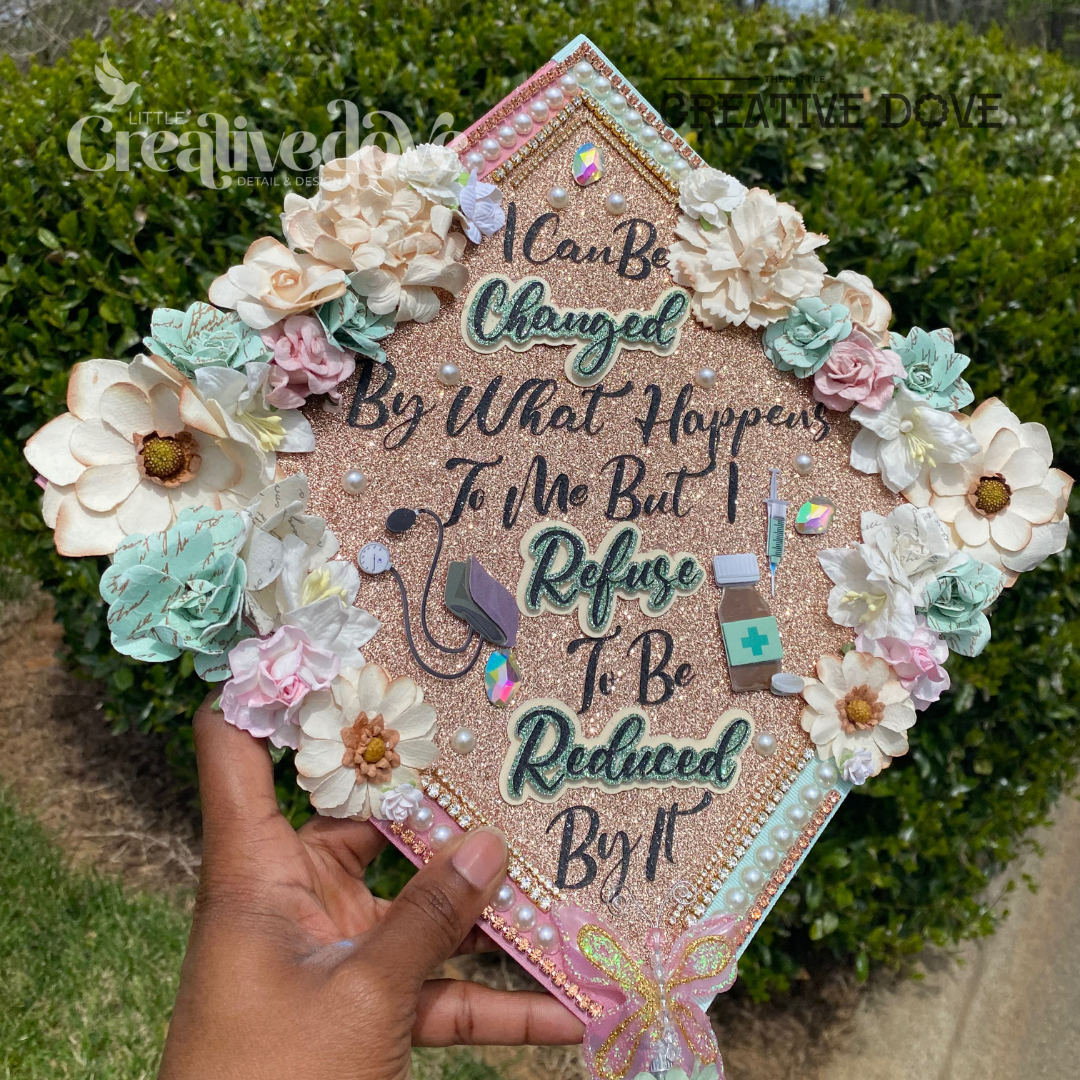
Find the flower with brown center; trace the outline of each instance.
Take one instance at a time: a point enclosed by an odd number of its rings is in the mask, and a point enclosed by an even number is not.
[[[343,766],[355,768],[358,781],[388,781],[392,770],[400,765],[400,758],[395,749],[400,737],[397,731],[386,728],[381,713],[371,717],[361,710],[352,726],[342,730],[341,735],[345,748],[342,760]]]
[[[198,443],[187,431],[181,431],[173,435],[163,436],[154,431],[144,436],[137,433],[133,436],[136,450],[136,465],[140,475],[151,482],[166,487],[175,487],[194,478],[201,464]]]
[[[1000,512],[1009,506],[1011,501],[1011,489],[1002,476],[982,476],[970,489],[967,496],[969,504],[978,512],[986,516],[992,515]]]
[[[843,730],[849,735],[861,731],[866,731],[876,726],[884,716],[884,704],[878,698],[877,692],[868,685],[864,684],[852,688],[836,706]]]

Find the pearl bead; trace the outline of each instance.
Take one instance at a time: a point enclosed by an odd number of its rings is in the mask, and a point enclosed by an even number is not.
[[[732,914],[740,914],[744,912],[749,905],[750,899],[745,891],[739,888],[735,888],[728,891],[725,897],[724,904],[727,911]]]
[[[607,108],[615,117],[620,117],[627,107],[627,103],[625,97],[619,93],[614,93],[609,98],[607,102]]]
[[[454,752],[463,757],[469,755],[475,748],[475,736],[473,732],[465,727],[461,727],[454,734],[452,738],[452,745]]]
[[[465,165],[471,171],[475,170],[480,173],[484,168],[486,164],[486,159],[483,154],[473,150],[468,153],[465,158]]]
[[[573,74],[568,73],[560,78],[559,85],[562,92],[565,96],[575,96],[580,90],[580,86],[578,81]]]
[[[513,922],[519,929],[527,933],[533,929],[537,923],[538,915],[537,909],[531,904],[527,903],[523,903],[516,908],[513,915]]]
[[[786,819],[794,829],[799,830],[803,829],[809,820],[809,812],[803,807],[797,804],[789,807],[786,812]]]
[[[551,109],[558,110],[564,103],[564,96],[563,92],[558,86],[552,85],[545,90],[543,95],[546,105]]]
[[[504,882],[497,891],[493,899],[492,904],[495,909],[501,911],[507,911],[514,903],[516,896],[514,888],[508,883]]]
[[[452,840],[454,835],[454,830],[448,825],[442,824],[435,827],[431,834],[429,842],[431,847],[435,850],[439,850]]]
[[[573,68],[573,73],[579,83],[590,79],[595,73],[593,67],[586,61],[581,61]]]
[[[766,758],[770,757],[775,753],[777,746],[776,738],[771,734],[767,732],[762,732],[755,736],[753,743],[755,751],[761,756]]]
[[[592,88],[593,95],[599,99],[603,98],[611,91],[611,84],[610,80],[599,74],[593,79]]]
[[[557,929],[551,923],[542,923],[537,928],[533,936],[535,942],[545,954],[557,952],[561,943]]]
[[[650,147],[656,143],[659,139],[659,134],[657,130],[649,124],[642,128],[640,135],[640,140],[645,147]]]
[[[349,494],[358,495],[362,493],[368,485],[368,480],[364,473],[358,469],[349,469],[342,477],[341,484],[344,491]]]
[[[788,826],[780,824],[770,831],[770,838],[773,844],[778,850],[787,851],[794,842],[795,837],[793,832]]]
[[[765,846],[758,850],[755,857],[758,864],[763,870],[770,872],[776,868],[780,860],[780,856],[778,851],[770,846]]]
[[[498,142],[492,138],[486,138],[480,144],[480,152],[487,161],[494,161],[502,154],[502,148]]]
[[[446,362],[440,366],[437,375],[438,381],[445,386],[456,386],[460,384],[461,380],[461,373],[459,367],[455,364],[451,362]]]
[[[827,788],[831,787],[838,781],[838,772],[834,765],[827,761],[820,763],[815,771],[815,777],[821,786]]]
[[[527,113],[521,112],[514,116],[512,122],[513,127],[516,132],[521,135],[525,135],[532,131],[533,125],[533,120]]]
[[[808,453],[800,453],[793,458],[793,466],[796,472],[801,475],[809,475],[813,469],[816,462],[814,457]]]
[[[497,130],[495,136],[501,146],[508,149],[514,147],[518,140],[517,132],[509,125],[503,124]]]
[[[612,192],[607,197],[605,201],[605,206],[608,213],[614,216],[622,215],[626,208],[626,200],[625,196],[618,192]]]
[[[664,140],[655,150],[655,155],[660,162],[666,164],[673,162],[676,156],[676,152],[673,146]]]
[[[569,192],[563,187],[556,186],[551,189],[548,194],[548,203],[555,209],[563,209],[568,205],[569,199]]]
[[[639,133],[644,124],[644,120],[636,110],[630,110],[623,120],[623,123],[627,130],[633,133]]]
[[[704,389],[713,389],[717,381],[717,374],[715,370],[709,367],[703,367],[696,372],[695,381],[698,386]]]
[[[408,819],[411,827],[414,831],[422,833],[430,829],[433,823],[434,817],[432,809],[428,806],[424,805],[420,805],[410,810]]]
[[[815,809],[822,801],[824,794],[818,786],[811,784],[803,788],[800,794],[800,798],[804,805],[810,809]]]
[[[913,429],[914,425],[910,419],[905,419],[900,422],[899,427],[899,432],[906,434],[910,433]]]
[[[530,103],[528,107],[529,115],[535,123],[541,124],[547,120],[549,115],[549,107],[542,99],[536,99]]]
[[[671,166],[671,170],[677,179],[682,180],[691,173],[691,166],[683,157],[678,157]]]
[[[763,885],[765,880],[765,876],[762,871],[754,867],[749,867],[741,874],[741,879],[746,888],[752,892],[756,892],[760,890]]]

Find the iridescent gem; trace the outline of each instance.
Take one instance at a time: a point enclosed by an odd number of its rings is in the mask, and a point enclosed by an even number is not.
[[[831,500],[816,496],[801,505],[794,523],[795,532],[806,535],[821,535],[829,531],[835,507]]]
[[[572,168],[574,179],[579,186],[585,187],[601,179],[604,173],[604,157],[602,149],[589,141],[580,146],[574,154]]]
[[[521,683],[522,676],[513,651],[508,652],[496,651],[491,654],[485,669],[485,686],[490,702],[497,707],[504,708],[511,704]]]

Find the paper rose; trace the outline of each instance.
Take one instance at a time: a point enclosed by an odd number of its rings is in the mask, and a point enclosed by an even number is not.
[[[248,519],[242,512],[199,507],[182,510],[173,526],[162,532],[129,535],[116,549],[112,564],[101,577],[100,594],[109,606],[107,619],[114,647],[119,652],[147,662],[169,661],[190,650],[195,654],[195,671],[210,682],[228,677],[225,655],[242,633],[241,622],[247,569],[238,554],[246,538]]]
[[[309,694],[301,707],[299,745],[296,761],[299,786],[310,793],[311,804],[322,814],[331,817],[361,819],[382,815],[382,791],[407,783],[419,787],[418,770],[429,767],[439,755],[434,740],[435,710],[423,700],[423,692],[411,678],[402,677],[392,681],[381,667],[369,663],[361,669],[343,668],[330,690]]]
[[[873,547],[884,561],[890,578],[910,591],[916,606],[922,602],[927,587],[955,556],[947,528],[932,508],[918,508],[906,504],[898,507],[885,517],[864,511],[861,516],[861,530],[864,543]]]
[[[885,297],[876,290],[868,277],[847,269],[834,277],[826,275],[819,298],[827,305],[841,304],[849,310],[853,322],[878,348],[886,348],[891,344],[888,326],[892,316],[891,308]]]
[[[901,385],[888,405],[879,411],[860,406],[853,408],[851,416],[863,426],[852,442],[850,462],[855,469],[870,474],[881,473],[883,484],[892,491],[900,492],[915,485],[924,485],[927,473],[936,466],[962,461],[977,453],[980,446],[961,421],[950,414],[936,410]]]
[[[284,626],[267,638],[252,638],[239,642],[229,653],[228,662],[232,676],[222,689],[221,706],[226,721],[258,738],[269,738],[274,746],[296,748],[299,728],[295,724],[296,715],[308,693],[327,689],[340,670],[340,657],[334,653],[314,646],[297,627]]]
[[[831,409],[844,412],[857,404],[871,410],[881,410],[893,396],[896,380],[904,375],[903,363],[897,353],[889,349],[879,349],[863,331],[855,329],[829,351],[827,357],[814,376],[814,397]]]
[[[505,226],[506,216],[501,206],[502,192],[496,185],[481,182],[475,169],[470,172],[469,178],[461,194],[459,209],[460,214],[463,219],[465,235],[474,243],[479,244],[483,236],[491,236]]]
[[[262,339],[273,357],[269,370],[270,391],[267,395],[267,403],[279,408],[296,409],[303,405],[310,394],[330,394],[336,401],[335,388],[350,377],[355,369],[355,359],[352,353],[342,350],[328,340],[319,319],[312,316],[293,316],[261,332]]]
[[[234,266],[212,283],[209,290],[209,300],[220,308],[233,309],[247,325],[257,330],[263,330],[292,315],[300,314],[343,294],[347,285],[344,271],[303,253],[292,251],[272,237],[263,237],[250,244],[241,266]]]
[[[1000,594],[1004,586],[1004,577],[997,568],[977,560],[965,553],[952,562],[926,589],[924,605],[920,606],[929,627],[940,633],[951,650],[972,658],[982,652],[991,637],[990,625],[984,611]]]
[[[184,311],[166,308],[155,308],[151,320],[151,334],[143,339],[143,343],[150,352],[166,360],[184,374],[190,376],[202,366],[218,366],[242,368],[248,363],[268,360],[268,352],[258,334],[243,322],[235,312],[222,310],[197,300]]]
[[[844,780],[856,786],[862,786],[873,775],[874,761],[873,756],[870,751],[863,747],[855,751],[846,753],[842,761],[841,773]]]
[[[894,637],[905,638],[913,633],[915,626],[915,601],[908,581],[894,577],[895,569],[872,544],[857,543],[849,547],[826,549],[818,553],[818,559],[826,574],[834,583],[827,602],[828,615],[838,625],[856,627],[872,638]]]
[[[398,177],[420,195],[434,203],[451,208],[457,207],[463,186],[460,181],[464,171],[457,153],[446,147],[429,143],[408,149],[397,161]]]
[[[748,189],[737,179],[717,169],[705,166],[691,171],[680,183],[679,194],[679,206],[690,219],[706,221],[711,226],[722,227],[728,223],[728,214],[740,206],[747,196]]]
[[[836,343],[851,335],[852,327],[848,311],[843,305],[826,306],[818,297],[808,297],[798,301],[793,312],[783,321],[770,324],[763,335],[764,352],[780,371],[794,371],[797,378],[806,378],[815,373],[825,363]]]
[[[916,710],[924,710],[951,687],[950,677],[944,666],[949,654],[949,647],[939,634],[928,626],[925,616],[917,616],[916,630],[908,639],[890,638],[872,639],[863,634],[857,635],[855,641],[857,651],[881,657],[889,664],[911,696]]]
[[[669,263],[674,281],[693,290],[692,310],[700,322],[714,329],[743,324],[755,330],[787,316],[798,300],[819,294],[826,268],[813,252],[828,241],[828,237],[807,231],[801,215],[790,205],[778,202],[772,194],[755,187],[732,212],[728,224],[703,230],[700,223],[687,216],[681,217],[675,233],[681,238],[672,246]]]
[[[907,690],[883,659],[852,650],[842,657],[826,653],[816,664],[819,681],[809,680],[801,693],[806,703],[801,716],[802,726],[816,745],[820,759],[832,758],[841,765],[848,755],[863,750],[870,754],[872,775],[876,775],[908,750],[907,730],[916,722],[915,707]]]
[[[214,508],[244,505],[263,486],[270,461],[243,442],[217,437],[186,423],[181,416],[181,397],[198,398],[193,385],[163,360],[140,356],[129,364],[113,360],[93,360],[74,365],[68,382],[68,412],[50,421],[29,440],[23,452],[32,466],[48,481],[43,506],[44,522],[54,530],[58,553],[69,556],[110,555],[128,534],[166,530],[184,507],[199,506]]]
[[[316,313],[328,340],[339,349],[356,351],[381,363],[385,361],[385,352],[379,343],[394,330],[394,318],[388,314],[375,316],[352,290],[347,290],[343,295],[319,307]]]
[[[961,375],[971,362],[967,356],[955,352],[952,332],[948,327],[928,332],[914,327],[905,338],[892,335],[892,343],[903,364],[902,381],[912,393],[927,400],[933,408],[957,412],[973,402],[974,396],[970,387]]]
[[[1022,423],[999,399],[991,398],[979,405],[970,416],[959,420],[975,443],[976,453],[957,464],[940,463],[904,493],[916,505],[930,505],[951,528],[954,546],[1005,572],[1005,586],[1012,586],[1019,573],[1031,569],[1066,546],[1070,524],[1066,512],[1073,478],[1052,466],[1053,452],[1046,428],[1038,423]]]
[[[380,818],[400,822],[404,822],[408,819],[410,812],[423,804],[424,795],[417,787],[407,783],[403,783],[392,789],[383,792],[382,797]]]

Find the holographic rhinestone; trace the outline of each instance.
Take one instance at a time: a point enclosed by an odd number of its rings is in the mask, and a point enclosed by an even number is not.
[[[601,179],[604,173],[604,157],[602,149],[591,142],[586,142],[580,146],[574,154],[572,168],[574,179],[579,186],[585,187]]]
[[[794,527],[796,532],[805,535],[821,535],[828,532],[835,509],[833,502],[829,499],[814,495],[812,499],[802,504],[796,516]]]
[[[485,669],[485,684],[488,697],[492,704],[501,709],[511,704],[521,683],[522,677],[513,652],[496,651],[491,654]]]

